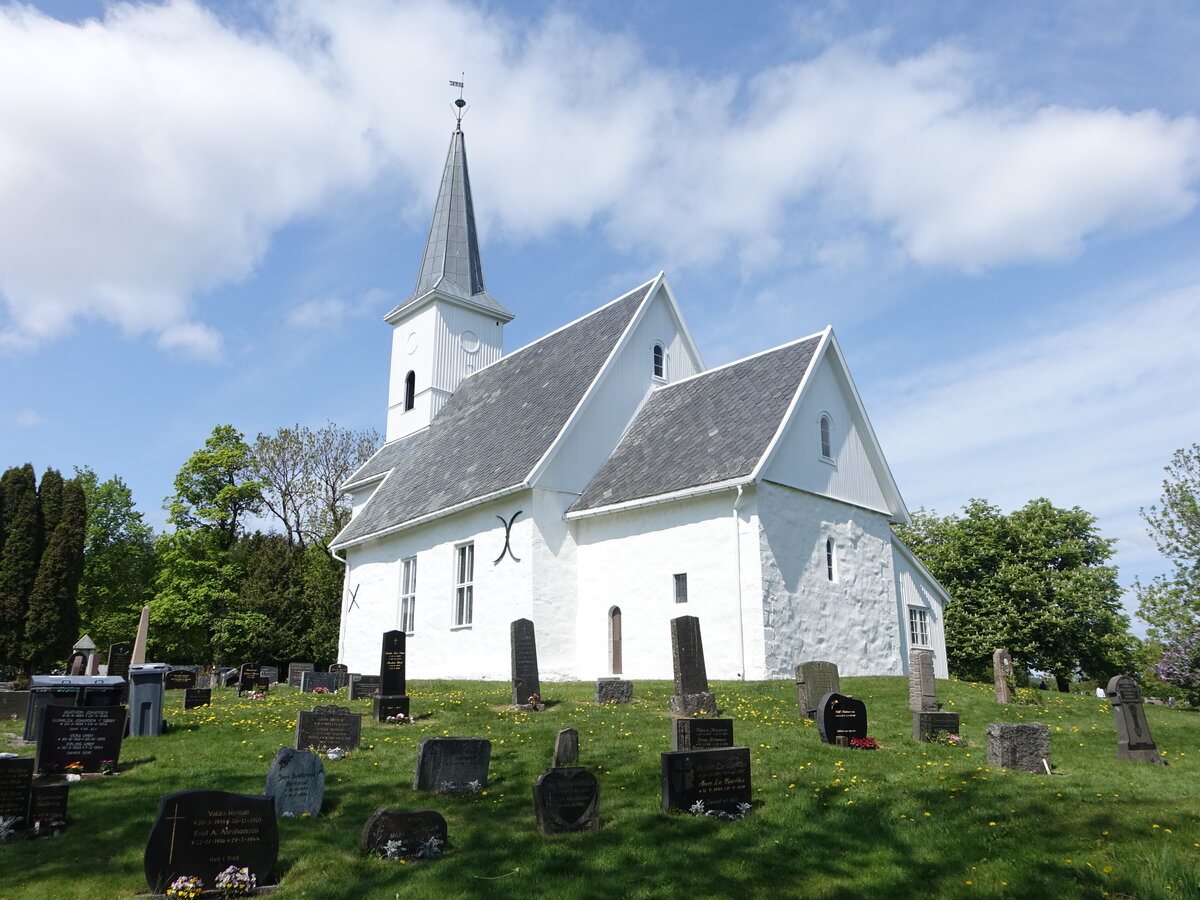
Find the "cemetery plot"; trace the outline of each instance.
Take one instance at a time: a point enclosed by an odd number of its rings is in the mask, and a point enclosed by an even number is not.
[[[447,824],[443,816],[436,811],[425,809],[412,811],[385,809],[381,808],[374,811],[365,824],[360,839],[361,849],[366,853],[394,859],[432,858],[445,849],[448,843]]]
[[[126,710],[124,706],[106,707],[69,707],[49,706],[42,711],[43,723],[36,756],[36,765],[39,771],[64,772],[69,765],[82,764],[82,772],[99,772],[103,761],[118,761],[126,723]]]
[[[581,767],[558,767],[547,771],[539,777],[533,787],[533,799],[538,830],[542,834],[569,833],[597,829],[600,823],[599,818],[600,785],[597,779],[588,769]]]
[[[666,752],[661,754],[662,809],[702,813],[720,812],[730,815],[742,815],[751,801],[750,750],[746,747]]]
[[[312,711],[300,711],[297,715],[295,731],[295,745],[297,749],[307,749],[326,750],[336,747],[345,750],[354,750],[360,746],[362,714],[357,714],[344,707],[333,705],[315,707]]]
[[[482,738],[428,737],[422,739],[418,747],[413,789],[434,791],[441,793],[462,793],[480,791],[487,781],[491,750],[491,741]]]

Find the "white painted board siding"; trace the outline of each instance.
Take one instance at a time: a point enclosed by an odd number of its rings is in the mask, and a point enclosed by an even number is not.
[[[912,607],[927,610],[929,645],[917,649],[929,649],[933,657],[935,676],[941,678],[949,678],[945,640],[943,595],[932,582],[924,568],[913,564],[906,549],[901,547],[897,538],[893,545],[897,588],[900,603],[901,631],[904,645],[901,658],[907,662],[910,645],[908,627],[908,609]]]

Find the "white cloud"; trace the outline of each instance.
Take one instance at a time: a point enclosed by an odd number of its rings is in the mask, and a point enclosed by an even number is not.
[[[158,346],[165,351],[177,352],[182,356],[203,361],[217,361],[221,356],[222,343],[220,334],[212,328],[202,323],[188,322],[179,322],[168,325],[161,330],[158,337]]]
[[[305,302],[289,310],[285,318],[288,325],[292,327],[305,330],[329,327],[331,323],[340,319],[346,312],[346,304],[338,298],[329,298],[321,300],[316,300]]]
[[[25,409],[11,416],[12,423],[19,427],[28,428],[48,424],[49,420],[33,409]]]

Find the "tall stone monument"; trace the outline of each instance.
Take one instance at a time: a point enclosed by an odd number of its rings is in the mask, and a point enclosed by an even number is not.
[[[147,643],[150,611],[149,606],[145,605],[141,612],[131,659],[131,665],[145,664],[146,660]]]
[[[932,654],[929,650],[911,650],[909,654],[909,709],[914,712],[933,712],[938,710],[939,706],[937,699]]]
[[[840,693],[840,675],[836,663],[825,661],[807,661],[796,666],[795,671],[799,709],[801,716],[807,719],[815,719],[818,706],[822,698],[829,693]]]
[[[1106,689],[1113,709],[1118,736],[1116,759],[1123,760],[1148,761],[1158,756],[1158,748],[1151,735],[1150,728],[1144,713],[1144,701],[1139,687],[1134,679],[1124,674],[1111,678]]]
[[[518,707],[529,707],[531,695],[540,695],[540,681],[534,624],[531,620],[522,618],[512,622],[510,628],[511,648],[512,704]]]
[[[373,707],[374,717],[377,722],[385,721],[390,717],[402,716],[406,718],[410,717],[410,700],[406,693],[406,633],[401,630],[393,630],[383,633],[380,663],[380,687],[379,694],[373,698]]]
[[[993,655],[994,680],[996,701],[1000,703],[1011,703],[1013,698],[1012,683],[1014,672],[1013,664],[1009,652],[1005,649],[996,649]]]
[[[717,711],[715,699],[708,686],[699,620],[696,616],[682,616],[671,620],[671,624],[675,693],[669,700],[670,711],[675,715],[688,716],[699,714],[715,715]]]

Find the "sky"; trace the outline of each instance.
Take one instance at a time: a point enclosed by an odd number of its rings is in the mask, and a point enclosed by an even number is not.
[[[756,2],[484,2],[345,0],[0,3],[0,435],[0,463],[121,476],[156,529],[176,472],[218,424],[232,424],[249,438],[293,424],[384,430],[391,330],[381,316],[412,293],[453,122],[451,79],[465,81],[466,138],[487,290],[516,314],[504,340],[514,350],[665,271],[708,365],[718,365],[833,326],[906,504],[949,514],[978,497],[1011,511],[1037,496],[1096,515],[1127,586],[1166,572],[1138,512],[1158,500],[1171,453],[1200,440],[1200,216],[1200,8],[1189,2]]]

